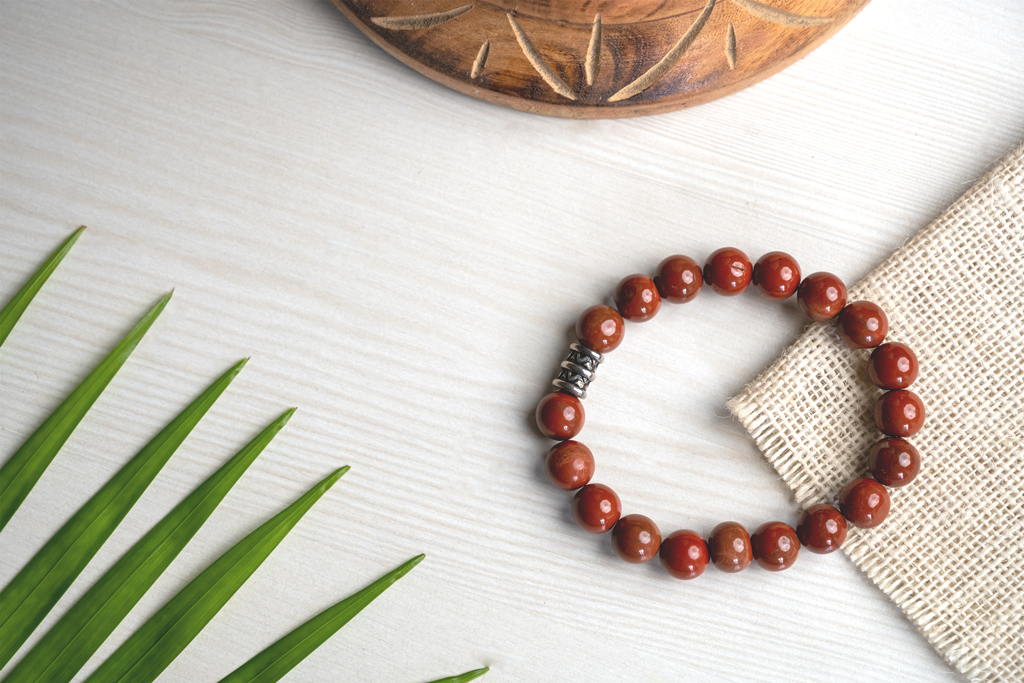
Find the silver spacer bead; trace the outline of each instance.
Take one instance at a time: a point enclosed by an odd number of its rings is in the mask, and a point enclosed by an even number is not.
[[[552,381],[553,386],[559,391],[565,393],[573,395],[582,400],[586,398],[587,392],[583,389],[576,385],[563,380],[561,378],[557,378]]]
[[[598,365],[602,362],[603,358],[601,354],[579,343],[572,343],[566,360],[560,364],[561,369],[558,377],[551,382],[558,390],[575,396],[581,399],[586,399],[586,390],[594,378]]]

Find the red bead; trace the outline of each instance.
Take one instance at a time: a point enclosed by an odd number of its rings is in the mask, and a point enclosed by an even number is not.
[[[751,537],[752,548],[754,557],[762,568],[772,571],[781,571],[793,566],[799,554],[800,544],[796,531],[790,526],[782,522],[768,522],[757,529]]]
[[[618,556],[626,562],[636,564],[648,562],[657,554],[661,544],[661,534],[657,525],[649,518],[641,514],[631,514],[623,517],[616,523],[612,531],[612,540],[613,548]]]
[[[545,469],[552,483],[564,490],[575,490],[587,484],[593,476],[595,468],[595,463],[592,453],[588,447],[581,443],[572,440],[559,443],[550,449],[546,457]]]
[[[661,297],[670,302],[679,304],[689,302],[697,296],[702,287],[703,279],[700,265],[692,258],[682,255],[669,256],[662,262],[654,279],[655,284]]]
[[[735,522],[723,522],[715,527],[708,539],[709,554],[712,564],[721,571],[732,573],[745,569],[752,561],[751,539],[746,529],[741,525]]]
[[[536,410],[536,420],[541,432],[550,438],[560,440],[570,439],[578,434],[584,425],[585,417],[582,402],[577,398],[568,394],[558,392],[545,395],[539,403]]]
[[[873,479],[865,478],[857,478],[848,483],[841,493],[839,499],[840,510],[849,523],[858,528],[874,528],[883,522],[889,512],[891,503],[889,494],[884,486]]]
[[[592,533],[604,533],[613,527],[619,519],[621,512],[621,503],[616,493],[607,486],[600,484],[588,484],[577,492],[573,499],[571,508],[573,517],[581,528]]]
[[[644,274],[634,274],[623,279],[616,287],[614,299],[619,312],[626,319],[635,322],[641,322],[649,320],[655,316],[660,309],[661,299],[653,280]]]
[[[910,390],[903,389],[888,392],[882,395],[875,404],[874,413],[875,423],[882,432],[890,436],[908,437],[917,433],[923,425],[925,417],[925,407],[919,396]]]
[[[879,305],[866,301],[856,301],[846,306],[839,315],[837,330],[839,335],[849,348],[855,349],[876,347],[881,344],[888,331],[888,321],[886,315]]]
[[[693,579],[699,576],[705,571],[710,559],[708,546],[704,539],[697,533],[691,530],[677,530],[663,540],[660,550],[660,562],[667,572],[675,578],[685,580]]]
[[[868,374],[872,382],[877,386],[887,389],[904,389],[908,387],[916,380],[919,369],[919,364],[916,356],[908,345],[897,342],[890,342],[878,346],[872,353],[867,364]]]
[[[624,335],[624,321],[622,317],[615,309],[605,305],[595,305],[585,310],[581,315],[576,324],[576,335],[580,342],[587,347],[599,353],[606,353],[615,349],[620,345]]]
[[[779,300],[788,298],[795,293],[799,285],[801,277],[800,269],[794,258],[785,252],[773,251],[762,256],[753,267],[752,282],[761,294],[767,298]]]
[[[830,320],[839,314],[846,305],[847,297],[847,291],[843,282],[835,275],[825,272],[816,272],[806,277],[801,283],[797,292],[798,304],[807,317],[815,321]]]
[[[739,249],[727,247],[714,251],[709,257],[704,267],[704,279],[716,293],[726,296],[734,296],[744,291],[751,282],[752,272],[752,267],[749,257]]]
[[[877,481],[886,486],[893,487],[901,487],[911,482],[918,475],[920,468],[920,454],[914,446],[902,438],[890,437],[881,440],[874,444],[868,453],[868,468]]]
[[[818,504],[810,507],[803,513],[797,527],[797,534],[801,544],[813,553],[822,554],[830,553],[838,549],[844,541],[847,535],[847,523],[839,510],[830,505]]]

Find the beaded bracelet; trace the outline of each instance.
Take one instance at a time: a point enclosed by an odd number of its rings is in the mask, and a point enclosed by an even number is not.
[[[654,279],[637,273],[621,280],[614,293],[616,309],[602,304],[585,309],[575,325],[577,338],[553,383],[557,391],[542,397],[535,415],[542,434],[561,442],[549,450],[544,467],[551,481],[562,490],[577,491],[572,501],[572,516],[585,531],[596,533],[610,531],[616,555],[630,563],[645,563],[657,554],[670,576],[692,580],[703,573],[709,561],[724,572],[739,572],[756,559],[759,565],[773,572],[788,569],[796,560],[802,545],[813,553],[826,554],[837,550],[846,538],[848,525],[870,529],[882,523],[891,509],[887,488],[909,484],[920,470],[920,454],[906,438],[920,431],[925,417],[924,403],[908,387],[915,381],[920,366],[911,348],[899,342],[883,342],[888,330],[888,317],[878,305],[864,300],[848,304],[845,284],[833,274],[818,271],[801,280],[799,266],[789,254],[775,251],[764,255],[752,266],[748,257],[736,248],[723,248],[712,253],[703,267],[687,256],[675,255],[663,260]],[[874,421],[885,436],[870,448],[867,466],[873,478],[855,478],[842,489],[837,508],[827,504],[812,505],[803,512],[796,529],[778,520],[761,525],[752,535],[736,521],[717,525],[706,540],[694,530],[677,530],[663,540],[657,524],[642,514],[621,515],[621,503],[615,492],[605,485],[590,483],[596,465],[589,447],[574,440],[586,421],[582,401],[604,355],[622,343],[626,320],[643,323],[657,315],[663,299],[680,305],[697,297],[705,281],[720,295],[735,296],[752,284],[767,299],[782,300],[796,294],[799,307],[813,322],[837,319],[838,336],[852,349],[873,348],[866,368],[873,384],[888,391],[875,403]]]

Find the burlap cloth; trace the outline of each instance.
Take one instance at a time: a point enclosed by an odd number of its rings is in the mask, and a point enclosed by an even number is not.
[[[906,342],[917,352],[921,374],[912,389],[923,398],[928,412],[923,430],[911,439],[922,454],[922,472],[910,486],[890,490],[893,504],[888,519],[875,530],[851,530],[843,550],[900,607],[948,662],[975,681],[1024,681],[1024,150],[1022,146],[901,249],[849,290],[849,300],[867,299],[878,303],[890,316],[888,340]],[[831,322],[815,324],[765,372],[728,404],[804,507],[833,499],[850,478],[866,475],[866,452],[881,435],[872,422],[872,408],[880,392],[866,375],[867,350],[852,352],[841,343]]]

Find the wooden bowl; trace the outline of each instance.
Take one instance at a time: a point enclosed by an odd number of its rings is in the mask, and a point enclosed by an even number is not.
[[[376,43],[410,67],[455,90],[492,103],[534,113],[571,118],[612,118],[660,113],[698,104],[740,90],[786,67],[825,41],[867,4],[866,0],[525,0],[333,0],[343,13]]]

